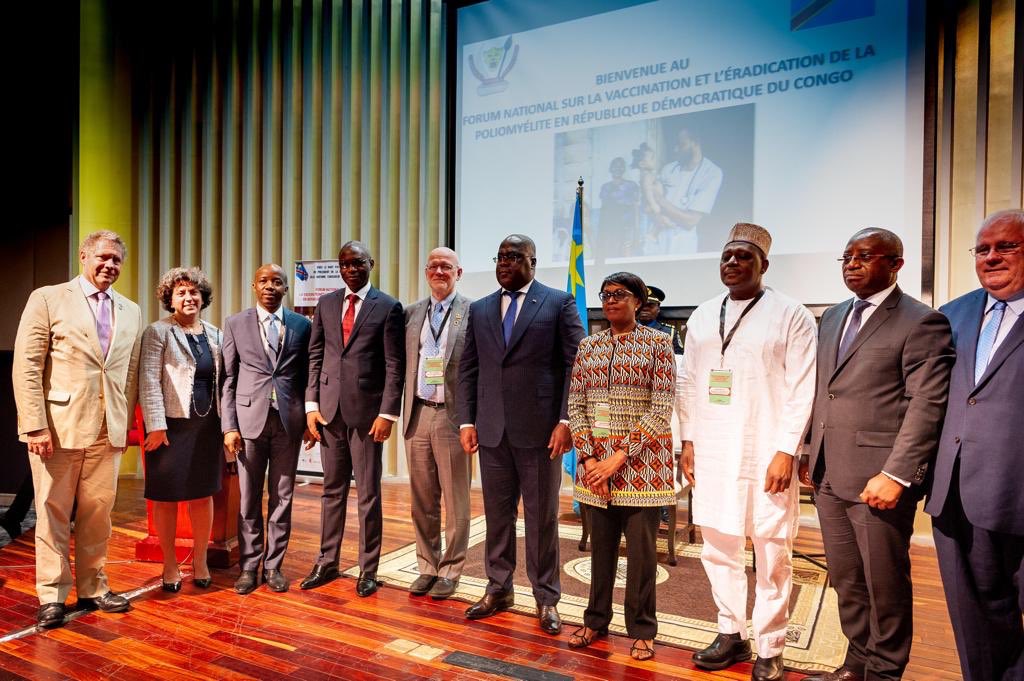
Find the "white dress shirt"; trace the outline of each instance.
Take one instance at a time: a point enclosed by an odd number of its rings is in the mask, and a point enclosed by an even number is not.
[[[285,328],[283,314],[283,307],[279,307],[276,311],[271,312],[264,309],[261,305],[257,304],[256,309],[259,321],[259,327],[262,341],[264,348],[271,360],[276,359],[278,350],[284,346],[286,329]],[[276,318],[277,322],[279,338],[278,348],[271,348],[269,343],[267,334],[269,326],[269,321],[271,317]]]
[[[1019,318],[1024,315],[1024,295],[1019,295],[1014,299],[1005,301],[1006,305],[1000,325],[988,359],[991,360],[1000,345],[1004,341]],[[987,298],[984,317],[980,328],[984,329],[992,314],[993,308],[998,299],[989,294]]]
[[[437,340],[438,348],[437,356],[444,357],[446,353],[450,319],[444,318],[449,311],[456,294],[454,290],[450,295],[440,301],[430,298],[431,303],[422,324],[417,372],[417,377],[422,376],[425,369],[425,363],[427,356],[424,352],[424,348],[433,338],[430,322],[435,306],[440,304],[443,323]],[[443,382],[435,386],[436,390],[430,400],[439,403],[445,403],[445,387]],[[422,399],[426,399],[420,393],[417,379],[416,396]]]

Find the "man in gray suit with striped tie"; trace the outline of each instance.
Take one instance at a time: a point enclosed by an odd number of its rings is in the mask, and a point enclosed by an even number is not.
[[[259,585],[259,566],[263,563],[262,579],[271,591],[286,592],[289,584],[281,569],[290,536],[292,501],[300,440],[311,441],[304,413],[304,394],[308,368],[308,344],[311,328],[309,319],[281,307],[288,288],[286,274],[277,264],[265,264],[257,270],[252,285],[258,305],[230,317],[224,323],[222,347],[225,377],[222,393],[222,425],[225,447],[236,454],[239,465],[240,506],[239,512],[240,560],[241,573],[235,585],[236,593],[247,594]],[[268,516],[265,542],[262,509],[263,485],[268,472]]]
[[[464,453],[460,444],[455,398],[459,365],[469,319],[470,300],[456,292],[456,284],[463,274],[457,254],[449,248],[441,247],[430,251],[424,273],[432,295],[405,308],[406,368],[403,413],[405,445],[411,488],[411,514],[415,531],[419,576],[409,588],[413,595],[429,594],[434,600],[446,599],[455,592],[464,565],[469,533],[470,458]],[[443,497],[445,511],[445,548],[441,543],[441,503]]]

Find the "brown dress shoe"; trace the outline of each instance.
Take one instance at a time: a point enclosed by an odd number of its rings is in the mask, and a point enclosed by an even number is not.
[[[753,667],[751,677],[752,681],[783,681],[785,673],[782,654],[771,657],[763,657],[759,655]]]
[[[64,623],[64,619],[66,612],[66,606],[62,603],[53,602],[41,605],[37,613],[37,623],[39,627],[48,629],[58,627]]]
[[[419,576],[409,587],[409,591],[412,595],[421,596],[429,592],[434,585],[437,579],[436,575],[428,575],[424,574]]]
[[[550,635],[556,635],[560,633],[561,629],[561,620],[556,605],[538,605],[537,612],[541,630]]]
[[[514,592],[510,592],[494,594],[490,593],[486,593],[479,601],[468,608],[465,613],[466,618],[473,620],[486,618],[510,608],[514,605]]]

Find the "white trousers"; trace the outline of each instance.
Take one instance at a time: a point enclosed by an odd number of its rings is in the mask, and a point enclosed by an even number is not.
[[[792,539],[752,537],[756,566],[755,598],[752,616],[755,650],[759,657],[772,657],[782,654],[785,645],[792,585]],[[739,633],[743,639],[748,638],[746,622],[747,584],[744,555],[746,538],[722,533],[714,529],[702,526],[703,547],[701,557],[718,609],[718,632],[725,634]]]

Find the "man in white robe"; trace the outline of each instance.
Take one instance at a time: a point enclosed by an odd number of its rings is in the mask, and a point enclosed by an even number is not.
[[[718,636],[709,647],[693,655],[697,667],[716,671],[752,657],[746,622],[747,583],[744,552],[747,536],[752,540],[757,568],[753,619],[754,643],[758,657],[751,677],[756,680],[783,678],[782,652],[785,646],[792,578],[791,554],[798,523],[798,489],[794,463],[814,398],[816,328],[812,314],[798,302],[762,285],[762,276],[768,270],[769,233],[760,226],[740,222],[732,228],[720,262],[720,277],[729,290],[700,305],[687,322],[686,350],[677,392],[677,405],[683,424],[683,472],[693,486],[694,520],[701,528],[703,540],[702,560],[718,607]]]

